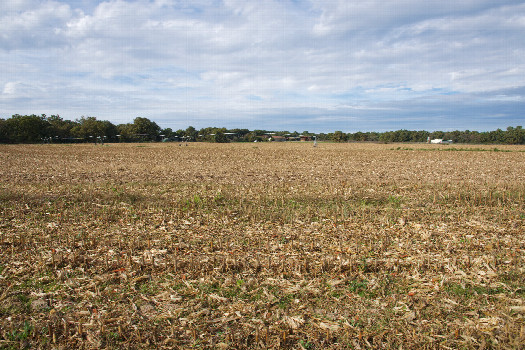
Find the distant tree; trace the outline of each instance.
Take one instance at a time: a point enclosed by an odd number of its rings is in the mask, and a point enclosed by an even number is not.
[[[397,142],[410,142],[411,140],[411,135],[410,131],[403,129],[402,130],[398,130],[394,132],[394,141]]]
[[[458,133],[457,141],[456,139],[455,142],[460,143],[469,143],[470,141],[470,132],[469,130],[465,130]],[[445,138],[445,135],[443,135],[443,138]]]
[[[228,137],[226,136],[224,132],[220,131],[217,131],[214,136],[213,140],[217,143],[228,143],[229,141]]]
[[[370,141],[379,141],[379,136],[381,135],[377,132],[367,132],[367,140]]]
[[[493,143],[504,143],[505,139],[505,132],[502,130],[498,128],[494,133],[493,136]]]
[[[456,131],[449,132],[445,132],[444,137],[442,137],[446,140],[451,140],[455,143],[458,143],[461,139],[461,132],[456,130]]]
[[[117,128],[109,121],[100,121],[95,118],[97,117],[82,117],[76,121],[76,125],[70,130],[73,136],[87,139],[91,139],[101,137],[105,137],[109,138],[115,136],[117,132]]]
[[[118,135],[120,135],[120,141],[128,142],[135,141],[136,141],[136,137],[134,136],[134,132],[132,124],[128,123],[126,124],[120,124],[116,126]]]
[[[257,137],[254,132],[250,132],[244,136],[244,141],[248,142],[252,142],[257,140]]]
[[[55,139],[58,138],[58,139],[67,138],[72,136],[72,129],[76,126],[75,122],[69,120],[65,120],[58,115],[52,115],[47,118],[49,125],[48,134]]]
[[[242,142],[246,142],[247,141],[246,137],[250,132],[250,130],[248,129],[242,129],[237,128],[233,129],[227,130],[227,132],[235,134],[231,139],[230,141]]]
[[[159,134],[161,129],[156,123],[152,121],[147,118],[142,117],[138,117],[134,119],[132,126],[132,130],[135,135],[139,135],[144,138],[150,140],[156,140]]]
[[[268,131],[264,130],[255,129],[253,132],[256,136],[261,136],[265,135],[269,133]]]
[[[8,124],[6,120],[0,118],[0,143],[7,143],[12,142],[10,138],[10,131],[8,127]]]
[[[443,139],[444,137],[444,132],[442,131],[435,131],[430,134],[431,139]]]
[[[525,130],[521,127],[523,126],[518,126],[514,128],[510,126],[507,129],[505,137],[505,142],[509,144],[524,144],[525,142]]]
[[[199,134],[197,130],[192,126],[189,126],[185,131],[184,133],[186,137],[189,141],[195,141],[197,138]]]
[[[160,131],[161,135],[164,135],[164,138],[172,138],[176,135],[175,134],[171,128],[165,128]]]
[[[204,128],[199,131],[198,135],[203,135],[201,139],[204,141],[211,142],[223,143],[230,142],[230,141],[229,137],[225,134],[229,131],[226,128],[222,127],[223,128],[213,127],[207,127],[209,128]]]
[[[20,115],[16,114],[5,121],[5,128],[8,135],[8,142],[23,143],[30,143],[41,142],[43,138],[49,137],[47,133],[49,126],[45,115],[38,116],[36,115]]]
[[[411,134],[411,142],[426,142],[428,137],[430,133],[426,131],[412,131]]]
[[[110,122],[111,121],[103,120],[102,123],[104,127],[104,137],[105,135],[108,140],[116,140],[117,138],[118,131],[117,126]]]
[[[505,138],[505,132],[502,130],[498,128],[498,129],[489,133],[489,142],[492,143],[503,143]]]
[[[273,133],[277,136],[288,136],[290,134],[289,131],[285,130],[283,131],[276,131]]]
[[[354,140],[357,141],[367,141],[367,135],[364,133],[359,131],[355,133],[350,137]]]
[[[481,143],[481,136],[479,132],[477,131],[471,131],[469,137],[469,142],[472,143],[478,144]]]
[[[73,127],[71,131],[74,136],[82,138],[96,137],[104,135],[102,125],[97,121],[95,117],[85,117],[83,116],[76,120],[77,124]]]
[[[210,138],[209,134],[213,133],[212,130],[214,128],[208,127],[206,128],[202,128],[199,130],[197,131],[196,129],[196,135],[195,141],[212,141],[208,138]],[[186,134],[186,130],[183,130],[183,136],[187,135]]]
[[[379,135],[379,141],[387,143],[389,142],[393,142],[394,134],[392,131],[387,131],[389,132],[384,132]]]
[[[517,134],[517,143],[521,144],[525,144],[525,128],[524,130],[522,126],[517,126],[515,130],[516,130]]]
[[[490,143],[490,132],[484,132],[480,133],[480,142],[484,144]],[[454,142],[459,142],[457,141],[456,141]]]
[[[317,140],[320,141],[324,141],[329,140],[328,135],[329,134],[323,133],[319,133],[317,136]]]
[[[331,136],[331,140],[334,142],[339,142],[337,143],[346,142],[347,140],[347,135],[341,131],[335,131]]]

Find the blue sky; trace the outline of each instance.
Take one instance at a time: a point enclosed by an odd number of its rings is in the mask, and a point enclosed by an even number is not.
[[[398,130],[492,130],[525,124],[525,3],[521,0],[391,0],[196,0],[190,1],[168,0],[2,0],[0,9],[0,117],[7,118],[14,114],[58,114],[67,120],[91,115],[117,124],[130,122],[136,117],[147,117],[164,127],[178,128],[214,126],[237,128],[322,132],[341,130],[346,132]]]

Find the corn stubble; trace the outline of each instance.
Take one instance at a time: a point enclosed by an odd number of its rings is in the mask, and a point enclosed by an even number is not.
[[[506,147],[507,152],[428,152],[428,146],[411,146],[410,150],[392,149],[392,145],[322,144],[316,148],[304,143],[282,144],[191,144],[184,148],[174,144],[48,145],[0,146],[0,211],[0,348],[189,348],[246,349],[289,348],[299,349],[388,348],[418,349],[431,348],[519,348],[525,343],[524,292],[525,154],[522,147]]]

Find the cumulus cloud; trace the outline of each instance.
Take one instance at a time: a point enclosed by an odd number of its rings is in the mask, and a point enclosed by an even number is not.
[[[525,4],[514,0],[416,1],[276,0],[264,1],[248,0],[198,1],[166,0],[12,0],[0,3],[0,63],[5,68],[0,75],[0,111],[2,118],[14,113],[58,113],[71,120],[83,114],[125,123],[140,115],[154,119],[166,127],[207,126],[216,123],[230,127],[275,128],[302,129],[303,124],[319,131],[410,127],[447,129],[452,125],[463,125],[471,129],[487,129],[498,123],[505,127],[518,119],[520,108],[513,108],[524,99],[525,47],[522,38],[525,31]]]

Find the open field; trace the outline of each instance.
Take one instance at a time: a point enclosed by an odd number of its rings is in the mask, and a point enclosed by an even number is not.
[[[358,348],[447,349],[492,348],[519,349],[525,342],[525,146],[321,144],[315,149],[311,143],[192,144],[163,144],[55,145],[0,145],[0,348],[67,348],[90,349],[102,348],[323,349]]]

